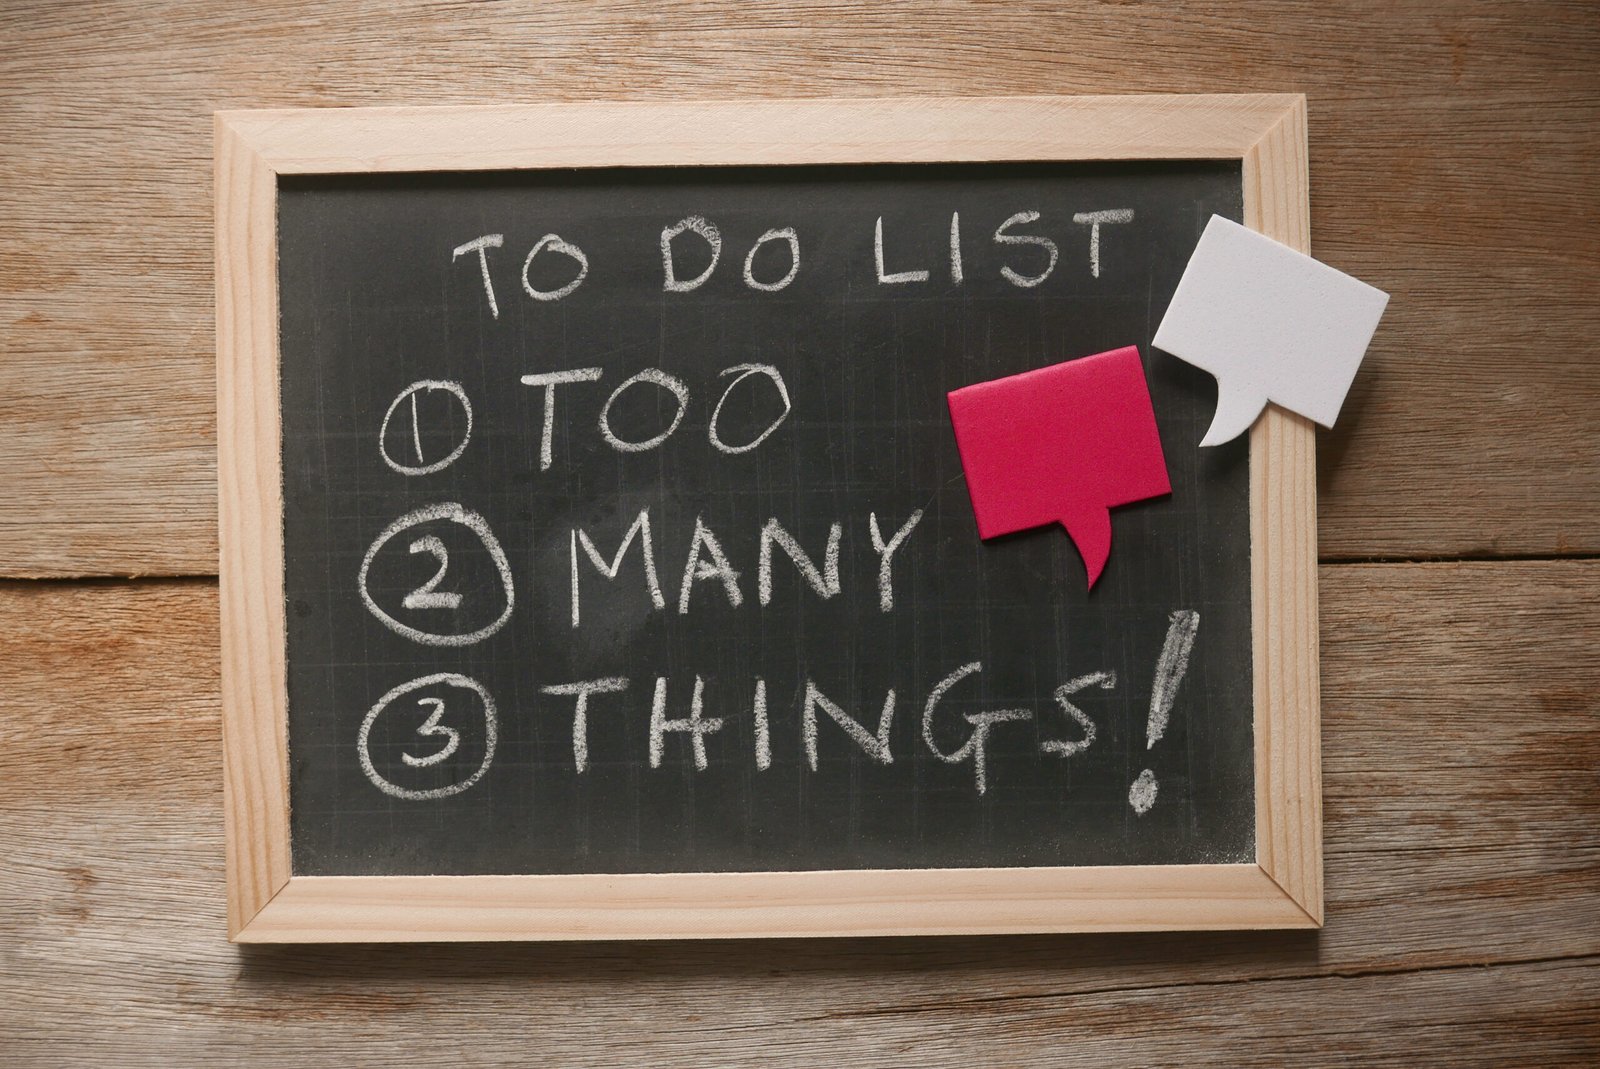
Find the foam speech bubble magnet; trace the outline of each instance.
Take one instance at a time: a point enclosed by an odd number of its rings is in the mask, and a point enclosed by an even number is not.
[[[1229,441],[1250,428],[1269,400],[1331,428],[1388,301],[1388,294],[1234,222],[1213,215],[1193,253],[1152,344],[1214,375],[1218,381],[1218,410],[1200,445],[1213,446]]]
[[[1170,493],[1170,483],[1138,348],[1131,346],[971,386],[948,393],[949,408],[980,536],[984,539],[1060,522],[1082,555],[1091,589],[1102,572],[1111,548],[1110,508]]]

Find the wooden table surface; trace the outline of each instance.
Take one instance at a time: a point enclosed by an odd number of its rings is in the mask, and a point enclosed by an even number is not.
[[[0,569],[0,1064],[15,1065],[743,1064],[1000,1065],[1594,1064],[1600,1060],[1600,192],[1600,17],[1592,3],[1138,4],[649,4],[420,4],[6,3],[0,10]],[[1311,933],[566,945],[242,949],[224,942],[216,594],[210,136],[213,109],[583,99],[1301,90],[1309,96],[1314,253],[1394,295],[1339,427],[1319,442],[1327,928]]]

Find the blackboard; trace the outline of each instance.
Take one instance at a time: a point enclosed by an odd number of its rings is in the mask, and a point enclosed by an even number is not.
[[[282,176],[277,202],[290,833],[295,875],[634,873],[1244,863],[1255,859],[1249,454],[1245,444],[1196,450],[1216,401],[1211,378],[1150,348],[1150,339],[1207,218],[1243,218],[1241,164],[1238,160],[880,165]],[[1112,558],[1092,591],[1075,548],[1058,527],[979,541],[944,396],[961,386],[1127,345],[1140,347],[1172,484],[1171,496],[1114,510]],[[1193,647],[1158,740],[1149,737],[1157,658],[1186,625]],[[987,733],[982,759],[953,760],[982,710],[1019,711]],[[766,539],[771,587],[763,605],[762,532],[774,520],[815,566],[809,582],[774,536]],[[576,683],[606,681],[586,697],[583,757],[575,750]],[[695,694],[717,731],[686,731]],[[917,512],[887,571],[879,549]],[[713,541],[738,579],[709,573]],[[824,562],[837,524],[837,594]],[[889,689],[895,704],[886,737],[876,735]],[[614,580],[602,572],[633,530]],[[863,725],[855,739],[826,704]],[[925,705],[944,686],[925,739]]]
[[[1239,445],[1197,450],[1214,395],[1210,379],[1149,348],[1153,326],[1203,223],[1214,211],[1302,252],[1310,249],[1305,98],[1239,95],[581,103],[227,112],[216,117],[219,554],[228,935],[237,942],[751,937],[1317,927],[1322,917],[1314,425],[1270,404]],[[1059,529],[1022,529],[1060,507],[1088,561]],[[1060,463],[1088,442],[1108,464]],[[1095,514],[1090,497],[1136,503]]]

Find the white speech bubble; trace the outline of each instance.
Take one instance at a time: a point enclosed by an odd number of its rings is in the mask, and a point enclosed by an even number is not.
[[[1215,215],[1209,220],[1153,340],[1153,345],[1216,376],[1219,400],[1214,418],[1200,445],[1209,447],[1227,442],[1249,429],[1269,401],[1331,428],[1389,299],[1388,294],[1234,222]]]

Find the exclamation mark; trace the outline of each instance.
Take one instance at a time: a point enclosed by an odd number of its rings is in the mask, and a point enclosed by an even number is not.
[[[1152,748],[1165,732],[1179,687],[1185,674],[1199,624],[1199,614],[1188,609],[1171,613],[1168,631],[1156,666],[1147,722],[1147,750]],[[1152,808],[1157,798],[1159,784],[1152,770],[1147,768],[1141,772],[1130,787],[1129,804],[1141,816]]]

